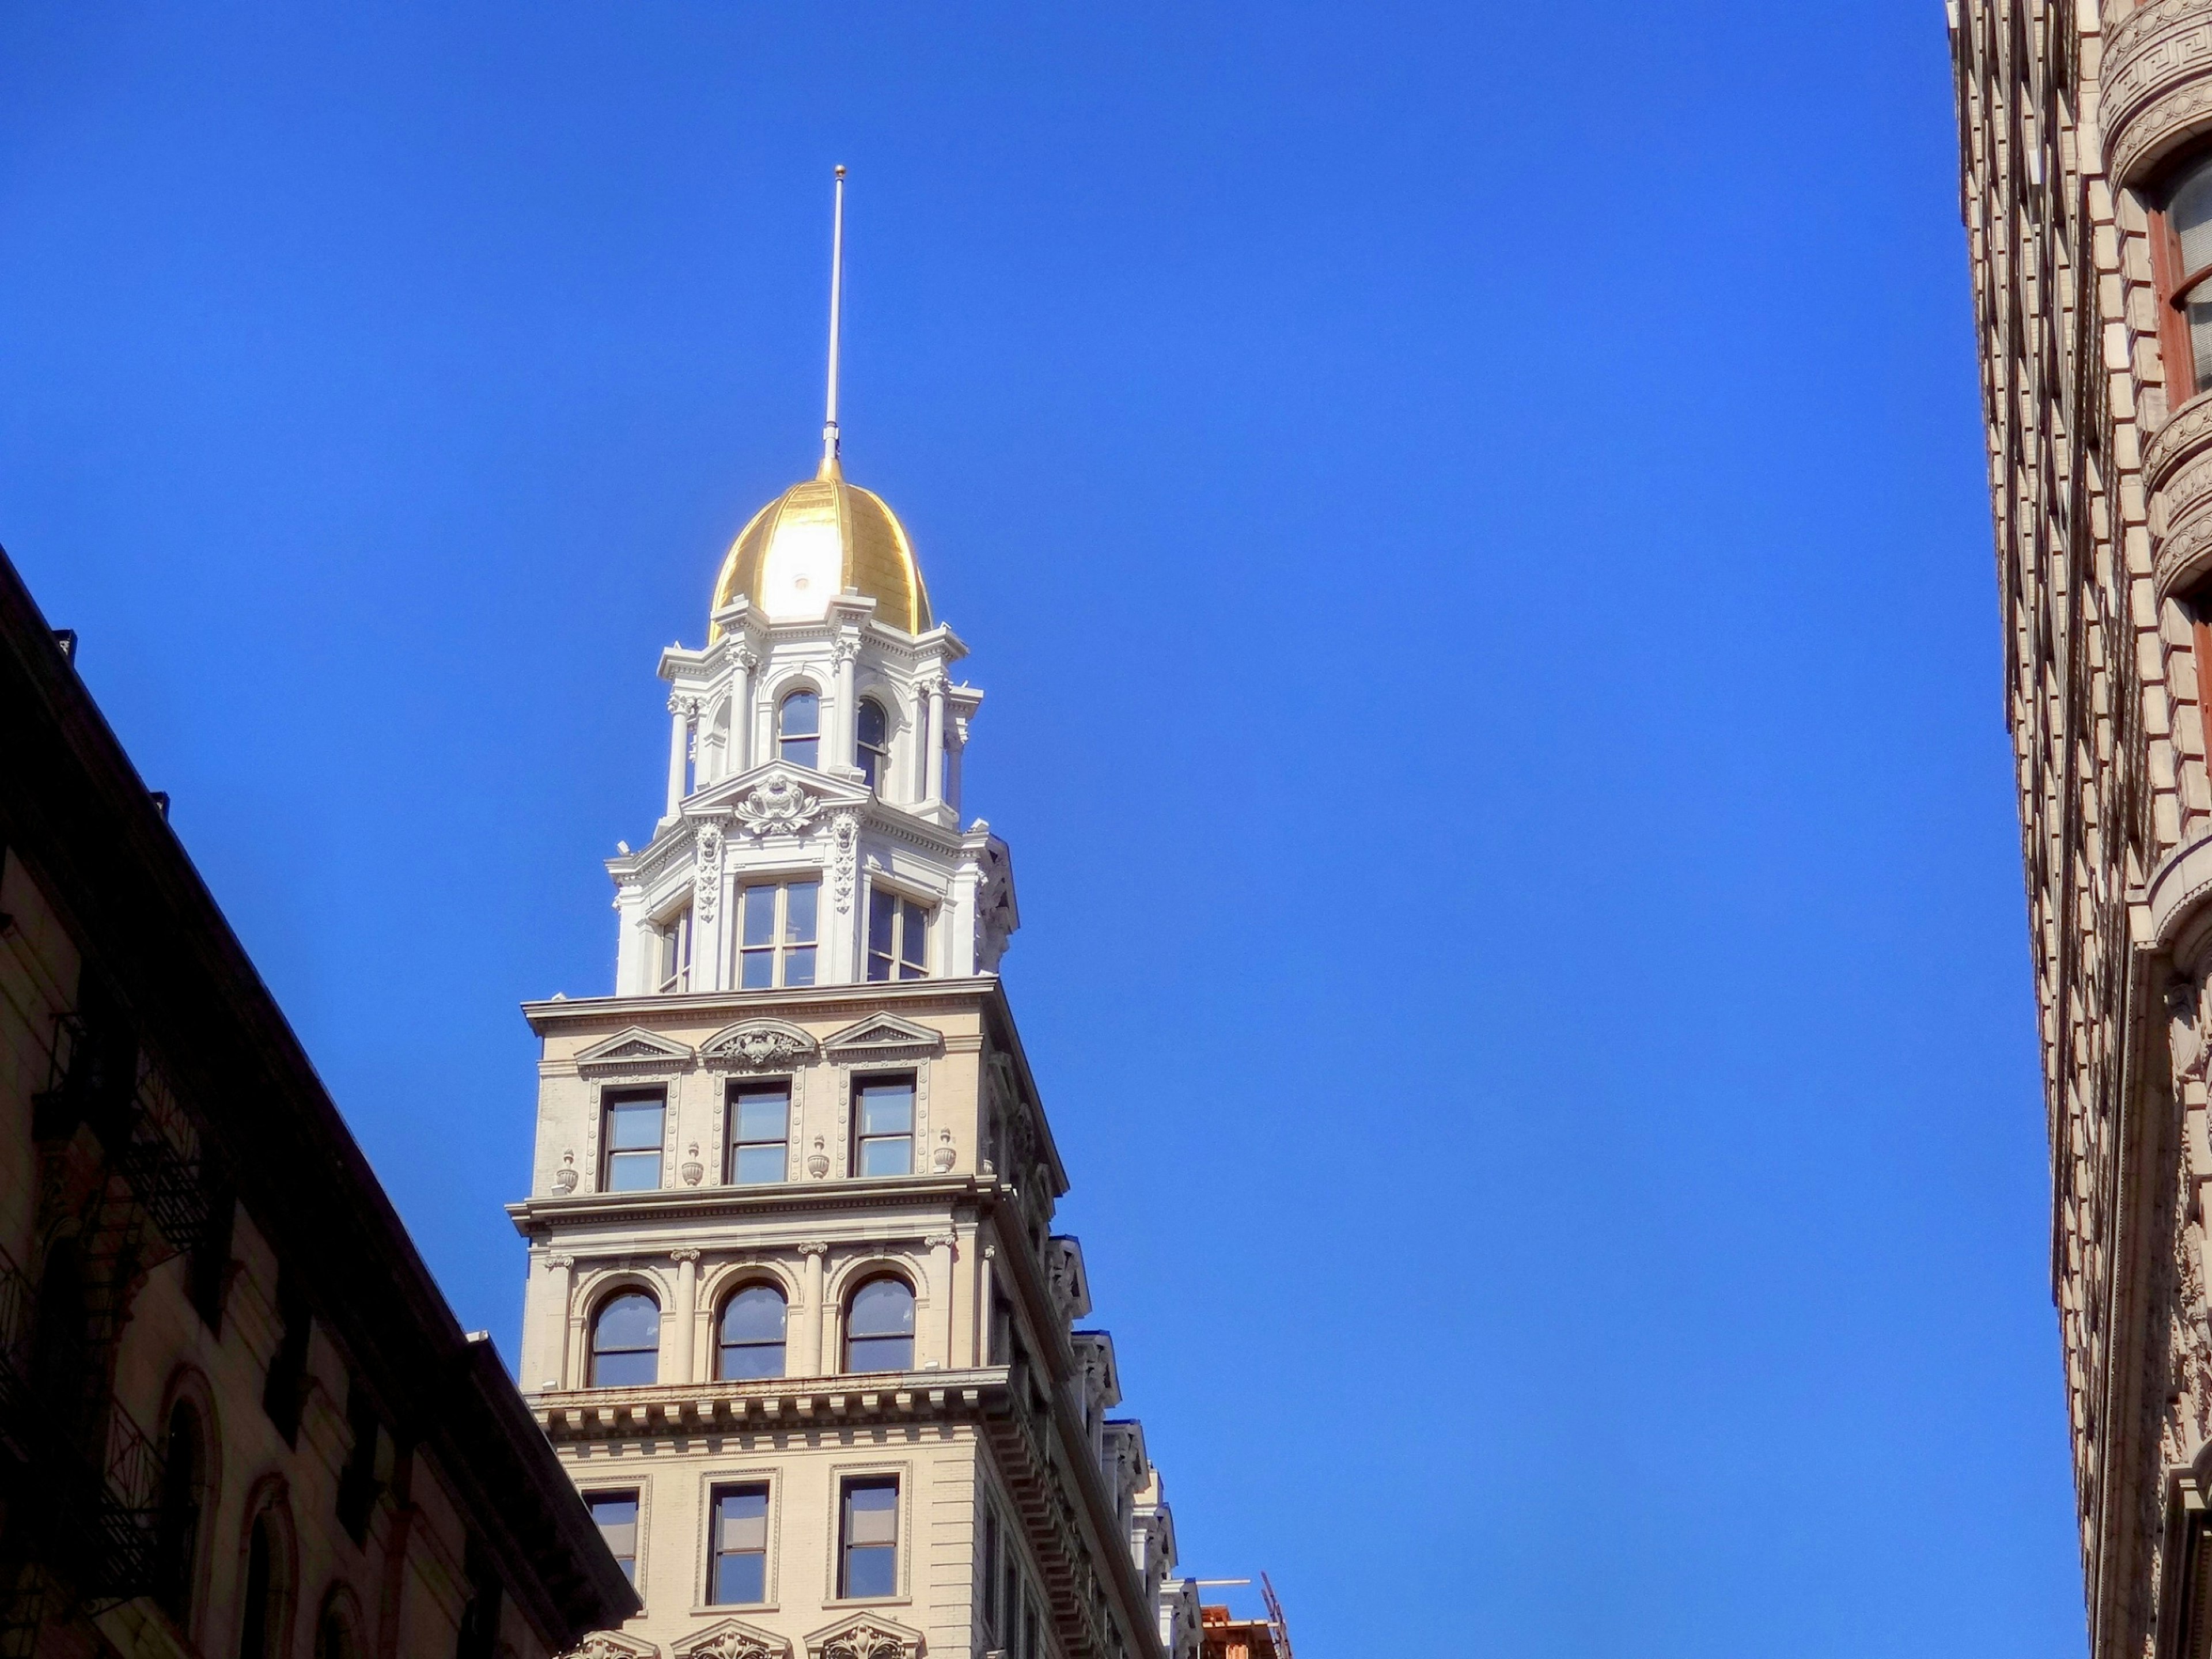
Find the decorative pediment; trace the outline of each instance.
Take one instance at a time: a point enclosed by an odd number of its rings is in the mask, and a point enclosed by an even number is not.
[[[661,1073],[690,1066],[695,1056],[689,1047],[635,1025],[585,1049],[574,1058],[579,1072],[587,1076],[629,1073]]]
[[[878,1013],[830,1036],[822,1043],[824,1053],[842,1061],[886,1060],[928,1057],[943,1051],[943,1034],[889,1014]]]
[[[863,1612],[805,1637],[807,1659],[917,1659],[923,1650],[923,1634],[884,1618]]]
[[[700,1056],[706,1065],[718,1068],[748,1068],[793,1066],[811,1062],[819,1051],[815,1038],[799,1027],[778,1020],[756,1019],[738,1023],[715,1034],[701,1045]]]
[[[657,1644],[621,1632],[602,1631],[589,1635],[565,1659],[659,1659],[660,1650]]]
[[[730,836],[763,840],[777,836],[805,836],[820,830],[835,810],[866,805],[870,796],[865,786],[830,777],[816,770],[772,761],[690,799],[681,809],[685,818],[724,822]]]
[[[788,1638],[734,1618],[729,1617],[678,1642],[672,1649],[676,1659],[788,1659],[792,1648]]]

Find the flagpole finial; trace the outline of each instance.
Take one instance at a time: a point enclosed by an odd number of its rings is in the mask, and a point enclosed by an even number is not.
[[[834,479],[842,476],[838,416],[842,264],[842,225],[846,168],[841,164],[835,168],[832,260],[830,294],[826,407],[823,455],[817,477]]]

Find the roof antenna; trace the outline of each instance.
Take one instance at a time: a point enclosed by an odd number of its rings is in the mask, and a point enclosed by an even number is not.
[[[840,164],[836,169],[826,412],[823,434],[823,450],[817,477],[823,479],[842,478],[838,411],[842,258],[842,222],[846,168]]]

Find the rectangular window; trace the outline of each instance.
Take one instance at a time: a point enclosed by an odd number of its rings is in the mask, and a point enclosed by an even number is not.
[[[861,1176],[906,1175],[914,1172],[915,1084],[910,1078],[866,1079],[855,1085],[855,1173]]]
[[[715,1604],[759,1604],[767,1601],[765,1568],[768,1537],[769,1488],[763,1484],[715,1488],[714,1492],[710,1601]]]
[[[631,1583],[635,1584],[640,1495],[635,1491],[586,1494],[586,1507],[607,1547]]]
[[[998,1564],[1000,1551],[1000,1528],[995,1510],[985,1510],[981,1554],[978,1574],[981,1585],[981,1613],[983,1626],[988,1635],[995,1640],[1000,1630]]]
[[[688,991],[692,951],[692,921],[690,909],[684,909],[656,931],[659,957],[656,971],[657,989],[663,994]]]
[[[730,1146],[726,1179],[735,1185],[779,1182],[787,1179],[790,1088],[788,1081],[732,1085],[729,1100]]]
[[[743,890],[738,950],[738,984],[742,990],[811,986],[816,982],[818,881],[807,881],[747,887]]]
[[[1006,1640],[1010,1651],[1018,1648],[1022,1588],[1021,1581],[1013,1551],[1009,1548],[1004,1562],[1004,1605],[1006,1611]]]
[[[896,1593],[898,1482],[894,1477],[848,1480],[842,1484],[838,1595],[849,1599],[891,1596]]]
[[[609,1096],[605,1109],[605,1148],[604,1189],[613,1192],[649,1190],[659,1188],[664,1143],[665,1097],[657,1091]]]
[[[866,978],[872,981],[919,979],[928,975],[927,940],[930,908],[880,888],[871,887],[868,916],[868,946]]]

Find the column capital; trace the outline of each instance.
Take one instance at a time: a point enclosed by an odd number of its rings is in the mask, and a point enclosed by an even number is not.
[[[824,1255],[830,1247],[825,1242],[810,1241],[799,1243],[794,1248],[802,1257],[819,1257]]]
[[[671,1260],[678,1263],[686,1265],[695,1265],[700,1261],[702,1254],[700,1249],[690,1247],[682,1247],[669,1251]]]

